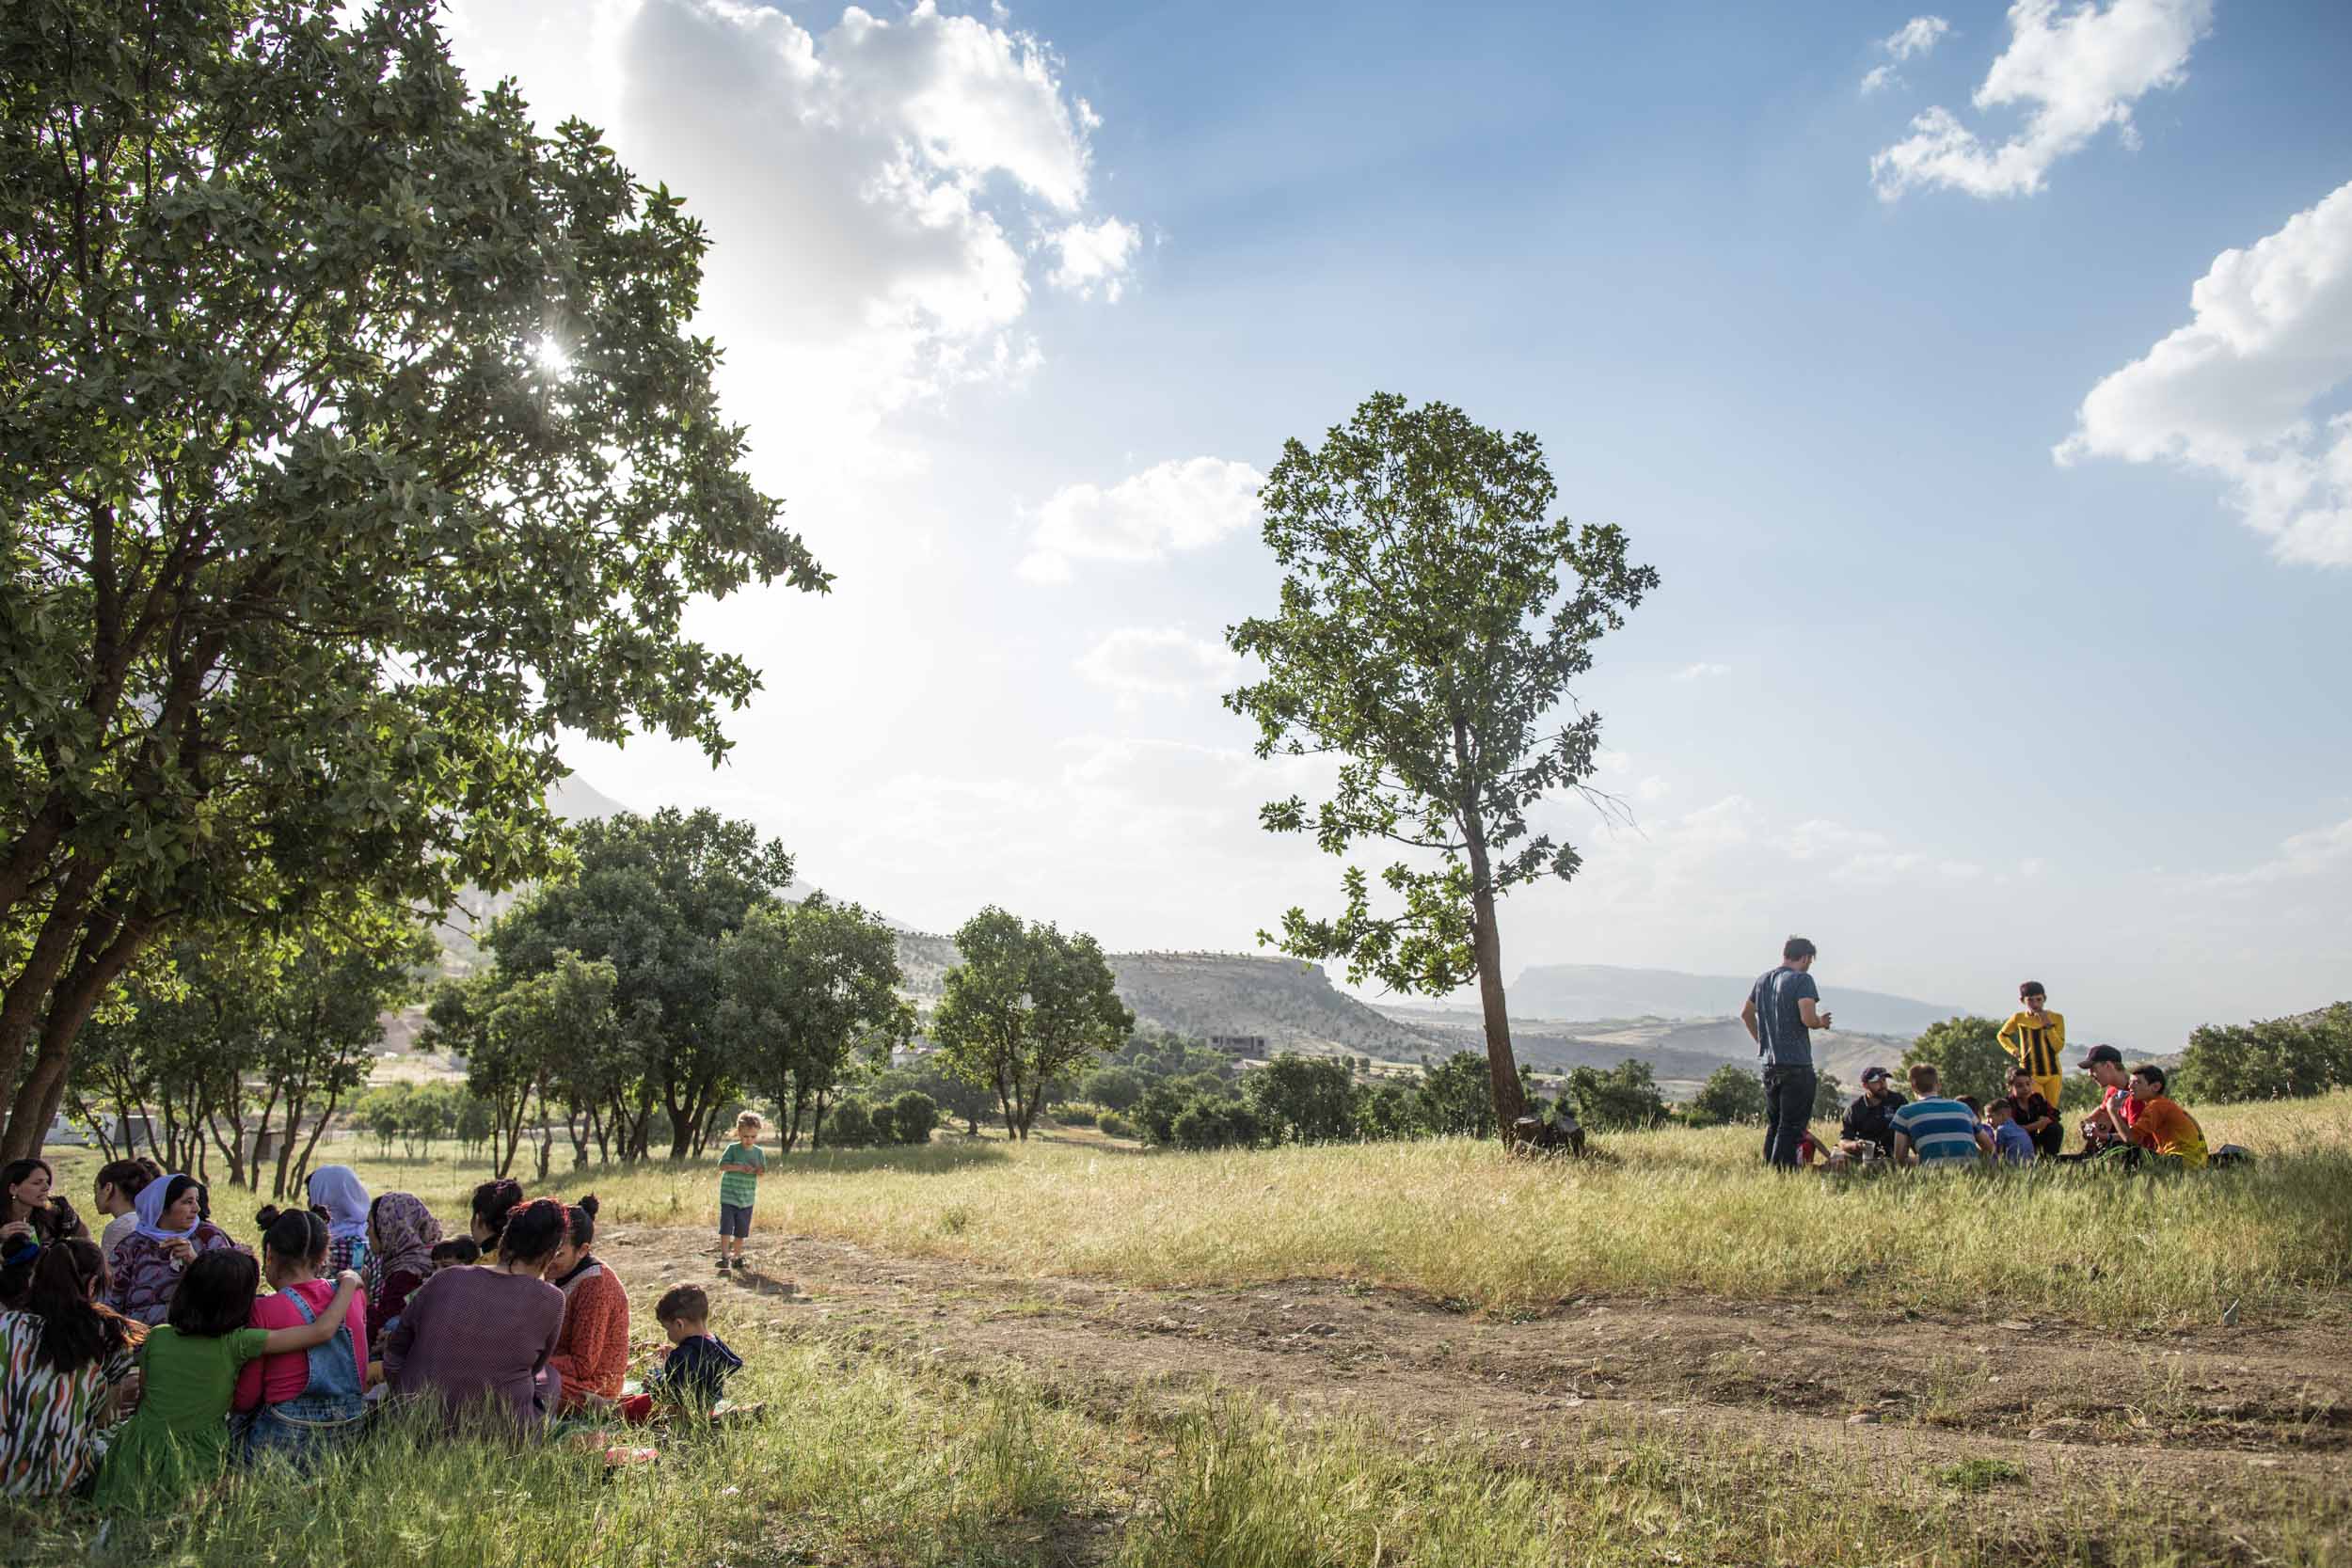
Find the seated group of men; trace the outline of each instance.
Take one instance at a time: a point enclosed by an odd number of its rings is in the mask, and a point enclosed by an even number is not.
[[[1912,1098],[1894,1092],[1887,1069],[1873,1066],[1862,1074],[1863,1091],[1846,1111],[1836,1149],[1801,1148],[1802,1161],[1837,1165],[1875,1160],[1926,1166],[2115,1159],[2132,1164],[2150,1158],[2182,1168],[2202,1168],[2210,1157],[2202,1132],[2193,1117],[2168,1094],[2165,1069],[2152,1063],[2125,1071],[2120,1051],[2106,1044],[2092,1048],[2079,1064],[2102,1087],[2102,1102],[2079,1124],[2085,1147],[2074,1155],[2062,1154],[2063,1127],[2053,1092],[2057,1082],[2042,1080],[2023,1062],[2009,1074],[2008,1092],[1980,1108],[1973,1098],[1944,1095],[1939,1069],[1924,1062],[1907,1069]]]

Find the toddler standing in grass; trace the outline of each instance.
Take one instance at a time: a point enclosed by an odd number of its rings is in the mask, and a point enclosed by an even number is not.
[[[744,1246],[749,1233],[759,1177],[765,1172],[766,1158],[757,1142],[765,1122],[757,1113],[746,1110],[739,1116],[735,1128],[736,1141],[722,1151],[719,1222],[721,1246],[718,1266],[723,1275],[731,1267],[740,1270]]]

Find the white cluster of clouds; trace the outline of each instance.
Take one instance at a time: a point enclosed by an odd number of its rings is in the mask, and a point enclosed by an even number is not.
[[[1265,477],[1248,464],[1205,456],[1163,462],[1105,488],[1090,483],[1069,483],[1057,491],[1037,510],[1029,551],[1018,567],[1020,576],[1040,583],[1064,583],[1073,578],[1073,562],[1150,562],[1216,543],[1259,520],[1258,495]]]
[[[1878,41],[1876,47],[1888,56],[1888,62],[1874,67],[1863,78],[1860,90],[1867,96],[1903,83],[1896,63],[1931,55],[1938,42],[1951,31],[1948,20],[1932,14],[1915,17],[1891,35]]]
[[[1038,287],[1113,302],[1128,285],[1142,242],[1136,226],[1092,205],[1092,108],[1069,89],[1050,46],[1003,21],[945,12],[931,0],[881,15],[850,5],[831,27],[812,27],[776,8],[718,0],[502,0],[454,8],[451,20],[454,52],[476,83],[516,73],[543,125],[576,112],[603,126],[626,162],[646,179],[666,181],[712,231],[703,306],[729,349],[722,389],[732,415],[751,420],[762,455],[778,456],[787,493],[803,497],[812,468],[852,478],[861,465],[920,466],[880,436],[886,417],[967,384],[1019,381],[1042,356],[1025,321]]]
[[[1729,673],[1731,666],[1718,662],[1698,661],[1690,664],[1676,673],[1672,678],[1678,682],[1693,682],[1703,679],[1720,676]]]
[[[2284,883],[2308,883],[2323,878],[2340,886],[2352,879],[2352,816],[2337,823],[2290,836],[2280,845],[2277,855],[2244,871],[2217,874],[2205,879],[2208,886],[2218,889],[2248,890],[2272,887]]]
[[[1102,638],[1074,662],[1080,677],[1115,694],[1124,705],[1149,695],[1184,699],[1232,689],[1242,680],[1248,664],[1221,641],[1197,637],[1180,627],[1121,627]]]
[[[2269,540],[2280,560],[2305,564],[2352,567],[2352,413],[2317,418],[2313,405],[2352,379],[2352,183],[2347,183],[2248,248],[2223,251],[2191,291],[2191,318],[2136,360],[2101,380],[2082,401],[2074,432],[2055,451],[2061,464],[2085,456],[2112,456],[2134,462],[2166,461],[2216,475],[2230,483],[2232,501],[2247,525]]]
[[[2016,135],[1990,143],[1945,107],[1931,107],[1913,119],[1910,136],[1880,151],[1870,161],[1879,197],[1890,202],[1914,187],[1946,187],[1986,198],[2040,192],[2050,166],[2113,126],[2129,147],[2137,145],[2131,106],[2149,92],[2184,83],[2190,52],[2212,25],[2213,0],[2015,0],[2008,14],[2010,40],[1972,97],[1977,110],[2022,109],[2026,121]]]

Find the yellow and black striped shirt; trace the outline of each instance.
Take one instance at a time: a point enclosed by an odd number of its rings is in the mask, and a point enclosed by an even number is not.
[[[2065,1026],[2062,1015],[2051,1010],[2038,1015],[2023,1010],[2012,1014],[1997,1034],[1998,1042],[2029,1072],[2039,1079],[2062,1077],[2062,1058],[2065,1049]]]

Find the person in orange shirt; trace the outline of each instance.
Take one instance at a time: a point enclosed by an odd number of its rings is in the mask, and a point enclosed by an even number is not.
[[[2184,1169],[2200,1169],[2207,1164],[2208,1153],[2204,1136],[2194,1117],[2166,1094],[2167,1079],[2163,1069],[2150,1063],[2133,1069],[2128,1093],[2140,1109],[2129,1127],[2129,1138],[2144,1151],[2176,1159]]]

